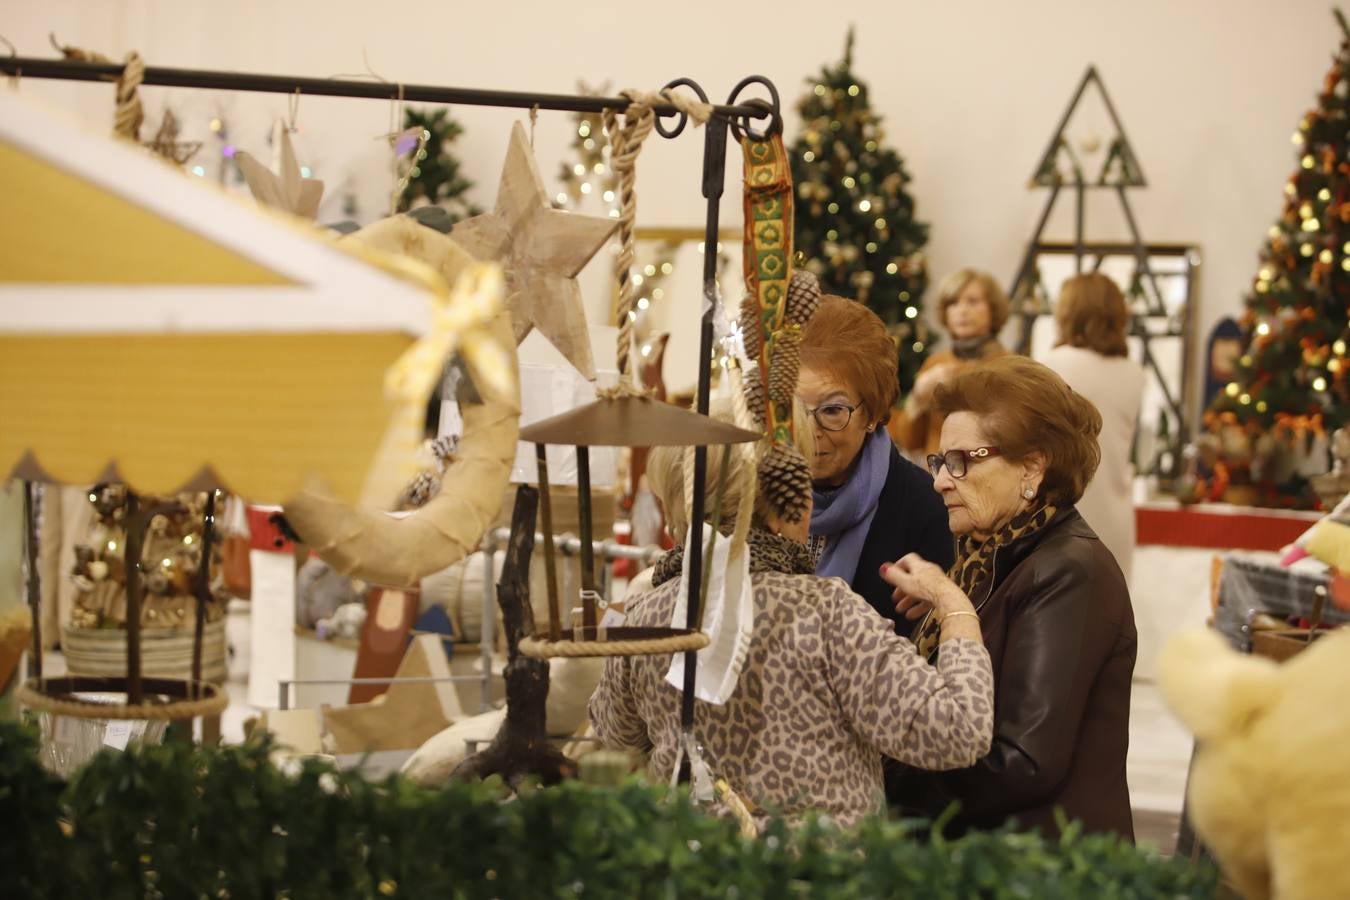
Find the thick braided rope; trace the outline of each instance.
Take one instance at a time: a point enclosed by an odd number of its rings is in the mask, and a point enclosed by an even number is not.
[[[617,364],[620,382],[627,378],[632,345],[633,297],[631,270],[635,256],[634,226],[636,211],[635,182],[635,164],[643,142],[654,127],[655,116],[650,105],[634,100],[624,112],[622,126],[615,110],[605,109],[602,116],[604,128],[610,143],[610,164],[617,175],[620,200],[619,231],[619,252],[615,258],[614,269],[619,294],[618,315]],[[633,91],[622,95],[631,100]]]
[[[19,703],[28,708],[74,718],[120,720],[166,720],[175,721],[218,714],[228,706],[228,696],[214,685],[208,684],[199,685],[207,695],[197,700],[174,701],[162,704],[101,704],[53,697],[35,688],[36,680],[31,680],[20,686],[15,695]]]
[[[122,75],[116,83],[116,101],[113,133],[133,141],[139,141],[139,133],[144,117],[144,112],[138,89],[144,80],[145,64],[137,52],[133,51],[126,56]],[[98,53],[67,45],[59,48],[67,59],[104,64],[113,64],[113,60]]]
[[[566,640],[552,641],[531,637],[522,638],[518,648],[523,655],[537,658],[578,657],[639,656],[701,650],[707,646],[710,640],[707,635],[700,632],[694,632],[666,637],[628,640],[608,640],[578,641]]]

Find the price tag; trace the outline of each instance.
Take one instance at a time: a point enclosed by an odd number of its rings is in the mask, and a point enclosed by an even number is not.
[[[131,734],[132,722],[128,720],[111,720],[106,729],[103,744],[118,750],[125,750]]]
[[[626,621],[626,613],[615,605],[610,605],[605,611],[599,623],[602,628],[614,628],[623,626]]]

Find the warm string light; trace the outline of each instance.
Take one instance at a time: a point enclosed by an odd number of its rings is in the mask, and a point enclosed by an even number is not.
[[[620,211],[617,201],[618,176],[608,164],[608,140],[604,127],[585,113],[577,113],[573,116],[576,130],[571,145],[578,158],[575,162],[561,164],[559,177],[565,187],[554,196],[554,208],[565,209],[582,202],[586,197],[599,196],[608,207],[607,215],[612,218],[620,218]],[[608,84],[595,89],[582,83],[578,90],[584,96],[600,96],[608,92]]]

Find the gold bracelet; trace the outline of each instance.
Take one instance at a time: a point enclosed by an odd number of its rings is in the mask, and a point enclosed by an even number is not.
[[[949,619],[956,616],[969,616],[974,618],[979,621],[978,613],[973,611],[959,610],[946,613],[941,616],[939,620],[939,628]]]

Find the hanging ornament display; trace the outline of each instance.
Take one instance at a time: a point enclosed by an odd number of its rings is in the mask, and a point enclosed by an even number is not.
[[[516,296],[512,304],[512,322],[517,344],[533,329],[538,329],[583,376],[594,381],[595,369],[577,275],[615,231],[619,223],[613,219],[571,214],[552,208],[523,127],[518,122],[513,125],[494,210],[456,224],[451,233],[455,241],[477,259],[500,262],[506,272],[508,293]]]
[[[278,172],[274,173],[246,151],[236,151],[234,158],[249,187],[251,194],[260,204],[307,219],[314,219],[317,215],[324,188],[323,181],[308,177],[297,162],[290,137],[291,129],[283,125],[279,130],[280,159]]]

